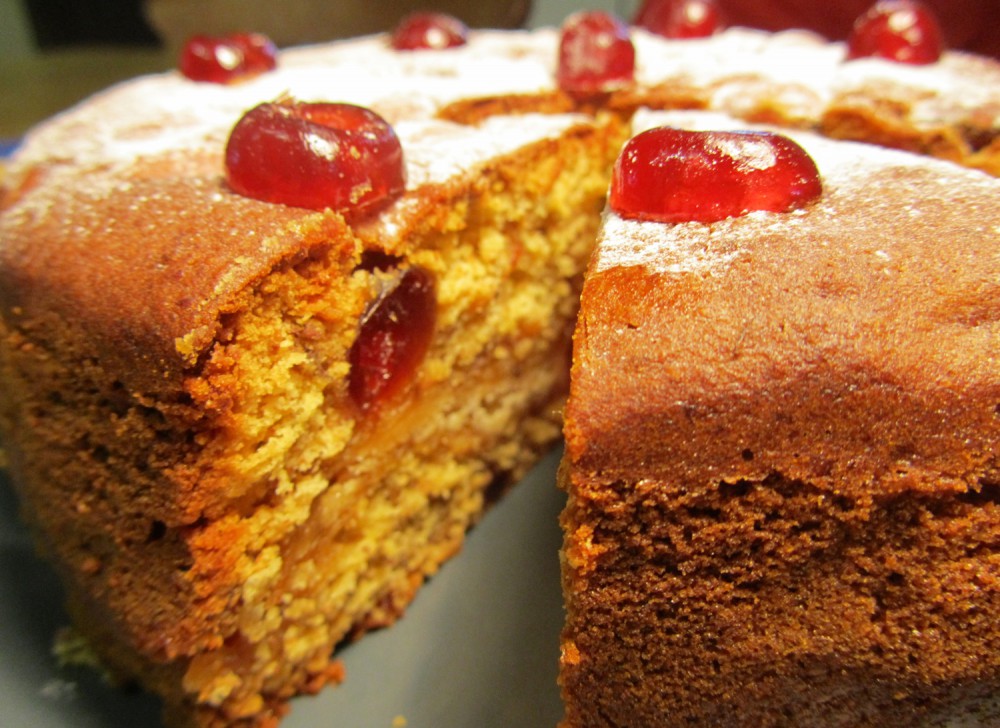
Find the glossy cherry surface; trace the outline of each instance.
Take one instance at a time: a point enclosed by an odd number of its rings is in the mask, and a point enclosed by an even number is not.
[[[857,20],[847,41],[848,49],[847,60],[870,57],[877,57],[908,64],[923,65],[936,62],[944,51],[944,43],[941,28],[934,13],[923,4],[914,0],[881,0]]]
[[[423,268],[414,267],[399,272],[394,286],[388,288],[371,306],[363,319],[356,339],[349,353],[351,368],[348,383],[348,391],[353,401],[364,411],[373,409],[395,397],[414,377],[427,352],[433,334],[436,318],[436,287],[432,275]]]
[[[723,28],[722,13],[714,0],[646,0],[639,10],[633,23],[666,38],[697,38],[711,36]]]
[[[255,76],[276,68],[277,49],[267,36],[257,33],[238,33],[232,35],[219,37],[203,35],[192,36],[183,46],[179,60],[179,69],[186,78],[196,81],[224,84]]]
[[[340,103],[306,103],[283,101],[262,104],[248,111],[232,129],[226,150],[226,167],[228,184],[238,193],[261,200],[314,209],[331,208],[342,212],[348,220],[355,220],[376,212],[401,194],[405,186],[405,169],[401,145],[392,127],[376,113],[363,107]]]
[[[569,16],[562,27],[558,55],[557,81],[560,88],[574,95],[590,95],[603,93],[626,87],[633,82],[635,69],[635,51],[627,25],[611,14],[599,11],[585,11]]]
[[[665,222],[713,222],[759,210],[781,212],[804,206],[820,196],[822,185],[815,162],[799,145],[786,137],[768,132],[737,132],[691,131],[660,127],[640,133],[626,144],[613,169],[609,200],[612,210],[624,218]]]
[[[429,12],[418,12],[405,17],[395,29],[390,40],[391,47],[397,50],[422,50],[431,49],[438,50],[466,45],[468,36],[468,28],[462,21],[449,14]]]

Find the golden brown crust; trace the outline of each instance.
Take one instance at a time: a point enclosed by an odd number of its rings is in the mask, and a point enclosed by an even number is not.
[[[155,391],[169,380],[174,387],[185,369],[194,366],[218,332],[220,316],[237,308],[239,295],[259,282],[278,265],[309,256],[314,248],[351,238],[339,216],[260,202],[231,193],[221,176],[219,159],[166,158],[151,162],[140,161],[125,174],[94,170],[40,169],[29,174],[35,180],[6,211],[0,222],[4,243],[0,250],[0,304],[15,327],[30,328],[34,317],[52,315],[77,320],[106,367],[117,361],[114,374],[131,388]],[[58,217],[39,213],[48,206],[60,209]],[[104,221],[93,235],[98,210]]]

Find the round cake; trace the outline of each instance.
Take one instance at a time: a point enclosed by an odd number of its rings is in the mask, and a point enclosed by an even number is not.
[[[747,272],[740,296],[755,298],[756,256],[787,263],[787,287],[760,292],[809,318],[766,317],[769,336],[819,345],[810,327],[825,325],[836,343],[863,332],[854,354],[877,357],[861,343],[890,334],[909,375],[931,377],[919,357],[943,366],[923,417],[918,444],[938,443],[940,453],[891,482],[937,498],[927,484],[948,470],[949,493],[976,481],[987,498],[997,470],[978,456],[959,474],[949,456],[996,446],[996,421],[955,405],[959,383],[982,375],[971,409],[997,387],[985,352],[900,323],[912,310],[992,342],[993,209],[982,216],[981,255],[892,257],[904,218],[923,231],[903,248],[973,219],[958,202],[993,187],[1000,160],[1000,63],[952,51],[919,68],[875,58],[847,61],[845,47],[796,30],[775,35],[736,27],[701,39],[669,40],[598,13],[571,17],[563,29],[471,32],[453,47],[403,51],[388,34],[282,51],[247,76],[210,84],[173,71],[116,86],[32,130],[7,168],[0,214],[0,426],[13,482],[40,548],[61,575],[75,623],[111,669],[162,696],[172,726],[269,726],[281,719],[290,698],[342,677],[331,656],[339,643],[397,619],[425,579],[461,548],[466,529],[560,437],[574,326],[616,159],[641,109],[698,109],[771,125],[872,142],[898,151],[826,141],[815,162],[831,181],[852,163],[888,197],[841,198],[830,180],[809,221],[836,230],[842,213],[873,230],[868,262],[902,262],[937,285],[902,297],[908,305],[890,330],[863,308],[815,314],[844,290],[890,291],[896,278],[837,276],[845,251],[822,258],[787,254],[780,228],[806,225],[797,215],[740,217],[745,234],[682,245],[650,239],[612,254],[618,222],[609,216],[587,286],[600,286],[609,255],[694,273],[709,281],[717,270]],[[609,419],[607,456],[625,466],[642,447],[649,464],[669,461],[689,473],[701,466],[737,489],[762,479],[783,428],[765,422],[772,440],[743,444],[735,470],[722,466],[732,444],[711,428],[689,442],[715,443],[677,456],[641,424],[616,422],[618,377],[640,370],[622,351],[606,351],[590,396],[611,398],[606,408],[570,403],[566,582],[570,616],[564,660],[568,727],[637,724],[664,706],[666,683],[650,680],[645,691],[624,690],[621,671],[645,648],[636,641],[590,662],[614,632],[616,612],[586,587],[591,568],[627,580],[637,598],[645,587],[628,575],[659,566],[653,537],[620,562],[614,536],[598,549],[586,531],[606,523],[582,510],[578,431]],[[878,489],[848,445],[824,455],[815,430],[801,429],[803,463],[823,462],[832,493],[842,468],[857,468],[848,497]],[[614,33],[614,46],[635,62],[610,86],[594,71],[588,27]],[[736,329],[738,301],[721,294],[707,305],[719,323],[694,317],[682,329]],[[824,409],[830,427],[870,405],[889,422],[898,410],[862,389],[849,410]],[[804,373],[813,404],[829,404],[832,369]],[[956,213],[924,212],[929,189],[947,189]],[[242,33],[227,52],[264,53],[268,43]],[[624,302],[649,283],[644,278],[607,291],[608,301]],[[750,716],[773,697],[768,683],[739,707]],[[646,299],[653,312],[686,289],[666,287]],[[663,383],[642,376],[631,381],[658,404]],[[628,627],[672,631],[663,611]],[[974,630],[963,644],[979,656],[991,635]],[[689,384],[713,377],[691,360],[682,368]],[[960,286],[950,269],[966,265],[981,286]],[[297,198],[315,186],[338,197],[316,204]],[[603,324],[617,331],[633,325],[609,307]],[[806,472],[774,466],[783,483],[806,479]],[[791,543],[814,525],[787,520]],[[902,440],[870,456],[902,458]],[[666,647],[642,663],[662,670]],[[927,694],[909,680],[910,707]],[[801,265],[809,296],[792,284]],[[904,182],[919,178],[912,202]],[[593,599],[598,618],[576,600]],[[630,701],[607,707],[612,692]]]

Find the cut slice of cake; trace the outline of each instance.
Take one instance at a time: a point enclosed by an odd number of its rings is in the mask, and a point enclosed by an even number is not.
[[[568,615],[562,645],[561,682],[566,705],[565,728],[684,725],[881,726],[893,723],[993,725],[1000,717],[1000,662],[995,615],[1000,605],[1000,381],[997,352],[1000,332],[1000,183],[986,175],[903,153],[795,134],[819,168],[824,190],[815,203],[787,212],[755,212],[710,223],[665,223],[625,219],[609,211],[584,285],[565,423],[566,451],[560,478],[570,497],[564,515],[564,586]],[[733,128],[733,120],[695,113],[642,114],[637,127],[668,125],[696,129]],[[768,167],[766,154],[742,160],[754,170]]]
[[[63,143],[43,149],[35,139],[13,164],[0,230],[2,319],[0,420],[14,481],[42,549],[60,569],[74,619],[111,667],[164,696],[174,725],[265,725],[281,714],[288,698],[337,676],[331,653],[341,640],[397,619],[424,579],[455,553],[491,498],[522,475],[558,438],[573,318],[620,132],[581,116],[495,117],[474,128],[433,120],[397,122],[408,178],[406,191],[380,214],[348,225],[340,214],[262,202],[233,192],[222,176],[225,135],[238,118],[188,105],[178,128],[135,112],[109,136],[69,137],[85,119],[111,118],[99,99],[38,136]]]

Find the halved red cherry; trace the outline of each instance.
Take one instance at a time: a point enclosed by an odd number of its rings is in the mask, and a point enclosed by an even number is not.
[[[847,60],[877,57],[908,64],[923,65],[936,62],[943,52],[944,46],[941,28],[933,12],[923,4],[914,0],[881,0],[856,21],[847,42]]]
[[[383,208],[404,191],[405,169],[400,141],[392,128],[381,116],[366,108],[342,103],[308,103],[282,101],[262,104],[247,112],[235,125],[228,140],[225,161],[229,185],[238,193],[261,200],[314,209],[331,208],[342,212],[348,220],[360,219]]]
[[[436,288],[433,276],[423,268],[413,267],[400,271],[395,279],[390,278],[386,289],[370,307],[363,319],[356,339],[349,352],[350,372],[348,382],[349,396],[364,411],[368,411],[394,398],[412,381],[429,348],[436,321]]]
[[[557,81],[560,88],[574,95],[591,95],[609,92],[631,85],[634,79],[635,65],[635,51],[627,25],[611,14],[600,11],[586,11],[573,14],[565,22],[562,28],[558,54]]]
[[[429,12],[417,12],[405,17],[394,30],[390,40],[391,47],[396,50],[437,50],[465,45],[468,37],[468,28],[461,20],[449,14]]]
[[[277,48],[267,36],[257,33],[237,33],[228,36],[218,37],[203,35],[196,35],[189,39],[182,48],[179,63],[180,72],[191,80],[223,84],[251,77],[276,68]]]
[[[661,127],[641,132],[625,145],[613,170],[609,199],[611,209],[624,218],[665,222],[713,222],[755,211],[783,212],[802,207],[821,196],[822,185],[816,164],[801,147],[789,138],[769,132],[692,131]]]
[[[634,24],[666,38],[697,38],[711,36],[723,28],[722,13],[714,0],[646,0],[635,17]]]

